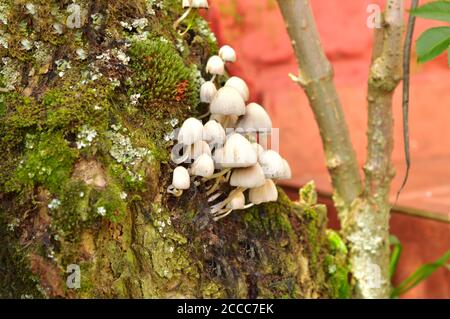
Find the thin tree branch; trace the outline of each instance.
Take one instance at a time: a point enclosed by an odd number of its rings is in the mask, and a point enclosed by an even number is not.
[[[397,193],[396,202],[397,202],[401,192],[405,186],[408,180],[410,169],[411,164],[410,155],[409,132],[409,109],[410,87],[410,75],[411,55],[411,51],[413,39],[416,17],[410,14],[409,17],[405,42],[404,51],[403,70],[404,68],[403,83],[403,103],[402,107],[403,115],[403,129],[404,151],[405,158],[406,164],[406,170],[404,178],[402,183]],[[419,5],[419,0],[411,0],[411,10],[415,9]]]
[[[340,214],[345,214],[351,204],[362,192],[362,186],[361,179],[354,149],[353,149],[341,105],[333,80],[333,69],[325,55],[316,26],[309,1],[305,0],[277,0],[283,15],[300,69],[300,77],[290,76],[304,88],[319,127],[325,153],[328,169],[332,178],[334,190],[335,204]]]
[[[381,203],[386,202],[389,194],[390,184],[393,177],[394,173],[391,161],[391,157],[393,146],[393,127],[392,100],[394,91],[402,77],[402,54],[403,32],[403,0],[387,0],[384,22],[384,31],[383,48],[379,56],[373,62],[370,73],[368,95],[369,112],[368,117],[368,151],[367,160],[364,168],[366,176],[366,187],[365,192],[368,197],[379,198]]]

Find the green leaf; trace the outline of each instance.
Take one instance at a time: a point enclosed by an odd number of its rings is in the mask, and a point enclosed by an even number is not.
[[[401,283],[397,287],[392,290],[391,298],[397,298],[416,286],[420,283],[426,279],[438,269],[442,267],[448,268],[446,264],[449,259],[450,261],[450,249],[439,259],[432,263],[426,264],[420,267],[409,277]]]
[[[390,274],[390,278],[393,278],[397,269],[400,258],[402,251],[403,248],[401,243],[397,237],[393,235],[390,235],[390,244],[392,247],[390,260],[389,267]]]
[[[448,52],[448,65],[450,68],[450,47],[449,45]]]
[[[415,9],[411,10],[411,15],[427,19],[439,20],[441,21],[450,22],[450,1],[438,1],[434,2],[428,3]]]
[[[450,45],[450,27],[437,27],[426,30],[418,39],[416,43],[416,52],[418,56],[418,62],[423,63],[429,61],[433,59],[446,50]]]

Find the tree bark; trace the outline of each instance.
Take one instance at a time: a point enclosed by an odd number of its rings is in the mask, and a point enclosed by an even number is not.
[[[70,1],[0,1],[0,55],[2,59],[0,105],[0,297],[133,298],[320,298],[338,296],[339,287],[346,284],[346,278],[340,279],[327,269],[345,269],[342,256],[337,258],[329,247],[326,232],[326,210],[313,200],[294,204],[280,191],[280,201],[233,214],[217,223],[210,218],[205,185],[194,186],[180,198],[169,197],[165,190],[170,183],[173,166],[169,163],[170,137],[174,127],[187,117],[204,113],[205,105],[198,104],[198,90],[207,58],[217,52],[217,44],[205,21],[194,11],[180,28],[191,27],[182,38],[171,26],[182,13],[180,1],[119,0],[115,1],[79,1],[80,7],[73,7]],[[80,288],[74,279],[77,274],[77,266],[80,271]]]
[[[308,97],[320,130],[328,167],[332,180],[335,193],[334,200],[338,211],[343,233],[350,247],[350,263],[354,281],[355,296],[362,298],[388,298],[390,294],[390,281],[388,268],[389,256],[389,194],[393,171],[391,160],[393,140],[392,95],[401,78],[402,72],[403,10],[403,0],[388,0],[386,4],[385,21],[383,29],[376,32],[369,83],[368,100],[369,104],[368,143],[368,155],[364,170],[366,179],[364,190],[361,183],[359,171],[343,114],[332,79],[332,69],[323,52],[309,1],[305,0],[278,0],[288,30],[300,68],[300,77],[291,77],[303,87]]]

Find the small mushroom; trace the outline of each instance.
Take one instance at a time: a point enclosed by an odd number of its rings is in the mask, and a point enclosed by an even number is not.
[[[245,115],[237,122],[237,127],[245,130],[250,129],[262,130],[269,133],[272,127],[272,122],[269,116],[265,110],[262,106],[256,103],[251,103],[246,106]]]
[[[272,150],[268,150],[263,153],[259,159],[259,163],[260,163],[266,177],[266,178],[270,178],[277,179],[281,177],[286,174],[285,172],[286,168],[282,158],[278,153]]]
[[[236,186],[237,188],[231,192],[227,198],[223,201],[215,205],[211,209],[211,214],[218,216],[224,214],[224,208],[234,197],[237,192],[242,192],[249,188],[256,188],[264,185],[265,181],[265,177],[262,169],[259,164],[255,164],[254,166],[245,168],[241,168],[233,170],[230,180],[230,186]]]
[[[200,88],[200,101],[203,103],[211,103],[217,93],[217,89],[215,85],[212,81],[207,81],[203,83]]]
[[[211,150],[208,144],[204,141],[198,141],[191,146],[190,158],[195,161],[200,155],[205,154],[206,154],[211,157]]]
[[[284,166],[283,173],[276,179],[290,179],[292,178],[292,174],[290,166],[286,159],[282,159]]]
[[[258,157],[258,162],[260,158],[265,151],[263,147],[258,143],[252,143],[252,145],[256,152]]]
[[[207,154],[201,154],[194,162],[191,167],[190,170],[191,175],[199,176],[207,178],[211,177],[214,173],[214,163],[211,157]]]
[[[233,115],[239,116],[245,114],[246,110],[245,103],[240,94],[236,89],[229,87],[223,87],[218,90],[217,94],[210,104],[210,110],[212,114]]]
[[[236,53],[234,49],[230,46],[229,45],[225,45],[221,47],[219,51],[219,56],[226,62],[235,62],[236,60]]]
[[[240,93],[242,97],[245,102],[248,101],[249,97],[249,89],[247,85],[244,80],[238,77],[234,76],[227,80],[224,86],[227,87],[231,87],[235,89]]]
[[[200,9],[202,8],[207,9],[209,8],[208,1],[206,0],[183,0],[182,3],[182,7],[186,9],[187,9],[180,18],[175,21],[172,28],[176,29],[183,20],[189,15],[190,11],[194,8]]]
[[[232,211],[237,210],[241,210],[249,208],[253,206],[255,204],[251,203],[247,205],[245,203],[245,196],[242,190],[234,194],[230,200],[226,207],[214,215],[214,220],[217,221],[229,215]]]
[[[263,185],[262,186],[250,189],[249,194],[249,198],[250,202],[256,205],[258,205],[262,203],[269,202],[277,201],[278,197],[278,191],[275,184],[271,179],[267,179]]]
[[[172,161],[176,164],[180,164],[188,160],[191,153],[191,148],[193,144],[197,142],[202,140],[203,136],[203,123],[195,118],[189,118],[185,120],[179,131],[177,136],[178,144],[174,146],[171,153],[171,157]],[[184,152],[180,155],[181,150]]]
[[[215,76],[218,75],[223,75],[225,71],[225,66],[224,62],[219,56],[215,55],[213,56],[211,56],[207,62],[206,68],[206,72]]]
[[[231,186],[247,188],[251,188],[258,187],[264,185],[265,181],[265,176],[261,167],[258,163],[250,167],[234,169],[231,175],[230,182]]]
[[[222,167],[229,168],[251,167],[257,163],[257,156],[256,152],[250,142],[243,136],[239,134],[235,133],[228,137],[223,149],[223,156]]]
[[[174,169],[172,180],[172,184],[167,188],[167,192],[172,194],[177,197],[181,196],[183,192],[183,190],[189,189],[190,185],[190,178],[188,170],[182,166],[179,166]]]
[[[214,120],[210,120],[204,125],[203,132],[203,140],[207,142],[210,146],[222,146],[225,142],[226,138],[226,134],[224,129],[218,122]]]

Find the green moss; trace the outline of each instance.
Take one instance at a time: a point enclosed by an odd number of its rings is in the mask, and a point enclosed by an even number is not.
[[[121,188],[117,185],[113,184],[109,184],[106,189],[99,193],[99,197],[92,206],[93,206],[94,212],[92,213],[103,215],[111,221],[117,223],[122,221],[126,213],[127,205],[125,201],[122,197],[122,192]],[[104,209],[104,215],[102,212]]]
[[[325,262],[328,270],[328,280],[330,287],[330,294],[332,298],[347,299],[351,297],[351,287],[349,281],[349,268],[347,262],[347,248],[344,242],[337,232],[331,230],[327,230],[327,240],[330,254],[326,256]]]
[[[142,98],[151,104],[157,102],[181,102],[186,105],[195,106],[198,104],[198,85],[191,68],[186,66],[182,58],[171,43],[159,38],[142,41],[135,41],[129,50],[131,61],[131,65],[137,76],[133,79],[134,83],[129,88],[130,94],[141,94]]]
[[[59,134],[47,134],[34,135],[30,134],[26,136],[26,150],[22,160],[18,166],[11,181],[8,184],[10,190],[18,190],[23,187],[31,187],[37,185],[43,185],[53,193],[58,194],[61,189],[61,185],[64,185],[69,179],[73,164],[77,156],[77,151],[69,147],[69,143]]]

